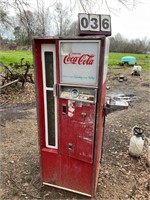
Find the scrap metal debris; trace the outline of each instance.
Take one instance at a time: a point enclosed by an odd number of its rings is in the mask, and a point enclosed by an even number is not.
[[[114,100],[123,100],[127,102],[131,102],[137,100],[137,96],[133,94],[119,94],[113,97]]]
[[[121,101],[132,102],[137,100],[137,96],[133,94],[114,94],[106,96],[106,100],[110,99],[110,97],[112,101]]]
[[[25,58],[22,58],[20,63],[19,65],[16,61],[14,64],[11,63],[8,68],[8,66],[3,65],[4,70],[5,70],[4,74],[1,74],[2,80],[1,78],[2,85],[1,83],[0,89],[6,88],[7,87],[13,84],[20,82],[22,83],[22,88],[24,88],[26,82],[33,83],[34,83],[33,76],[32,78],[32,73],[29,73],[29,70],[31,66],[29,62],[27,60],[25,64],[23,64],[23,59]],[[22,70],[20,70],[24,72],[17,72],[20,71],[17,69],[22,68]]]
[[[123,75],[120,75],[118,78],[119,83],[120,82],[127,81],[127,77]]]

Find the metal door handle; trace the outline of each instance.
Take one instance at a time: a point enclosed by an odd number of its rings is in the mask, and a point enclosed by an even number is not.
[[[83,119],[84,122],[87,114],[83,112],[82,111],[81,115]]]
[[[53,95],[54,97],[57,96],[57,84],[53,84]]]

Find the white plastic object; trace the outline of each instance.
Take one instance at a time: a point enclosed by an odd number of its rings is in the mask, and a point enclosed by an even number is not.
[[[136,157],[140,157],[142,155],[144,144],[144,139],[143,141],[142,137],[138,137],[135,135],[133,135],[130,140],[129,147],[129,152],[131,156]]]
[[[142,67],[138,65],[135,65],[133,68],[133,73],[134,71],[141,72],[142,71]]]

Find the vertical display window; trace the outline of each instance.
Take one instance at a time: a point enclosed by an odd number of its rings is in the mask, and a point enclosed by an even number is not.
[[[42,59],[43,73],[43,77],[44,95],[44,101],[45,119],[45,132],[46,146],[50,148],[57,148],[57,127],[56,123],[57,113],[56,114],[57,106],[57,100],[54,94],[54,85],[56,84],[55,75],[55,46],[53,45],[48,45],[44,44],[46,45],[42,45]]]
[[[53,64],[53,52],[45,52],[45,71],[46,83],[46,87],[48,87],[52,88],[54,83],[54,79]]]
[[[48,130],[48,145],[55,146],[55,113],[54,104],[54,100],[53,93],[51,91],[47,91],[46,96],[47,94],[47,122],[48,128],[47,126]]]

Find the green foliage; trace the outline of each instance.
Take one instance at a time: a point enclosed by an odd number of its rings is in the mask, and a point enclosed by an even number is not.
[[[10,63],[14,63],[16,62],[20,64],[21,57],[22,58],[24,58],[23,63],[23,64],[27,61],[31,64],[33,64],[33,56],[31,51],[0,51],[0,62],[2,62],[6,65],[9,65]]]
[[[141,54],[125,53],[114,53],[110,52],[109,55],[109,62],[108,64],[110,68],[114,68],[119,66],[118,65],[122,57],[127,56],[132,56],[136,57],[137,63],[137,65],[141,65],[143,69],[150,69],[150,55],[145,54]]]
[[[19,193],[18,188],[12,188],[12,194],[13,196],[17,196]]]
[[[30,183],[32,181],[32,177],[33,176],[29,175],[25,177],[26,181],[26,182]]]
[[[118,65],[120,61],[123,56],[132,56],[136,57],[137,61],[137,64],[142,66],[143,69],[150,69],[150,55],[142,54],[124,53],[114,53],[110,52],[109,55],[109,62],[108,64],[110,68],[114,68],[119,66]],[[24,62],[29,61],[30,64],[33,64],[33,55],[31,51],[0,51],[0,62],[2,62],[6,65],[10,65],[8,64],[16,62],[20,63],[21,58],[24,58],[23,63],[26,63]]]

